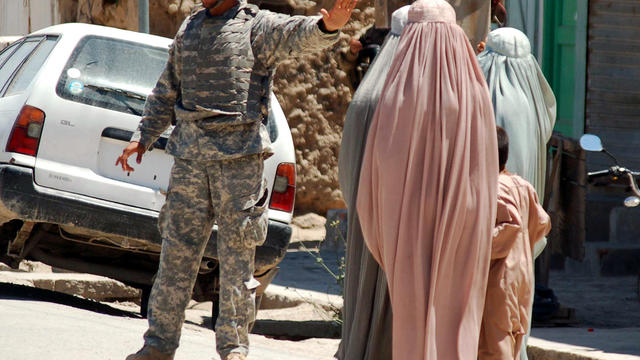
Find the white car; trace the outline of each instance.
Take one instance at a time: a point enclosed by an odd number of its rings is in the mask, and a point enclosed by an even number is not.
[[[14,42],[0,53],[0,260],[14,267],[23,259],[36,260],[61,268],[107,276],[143,289],[143,310],[158,263],[161,240],[157,227],[158,213],[164,202],[173,158],[163,151],[170,129],[144,157],[142,164],[133,164],[136,172],[126,173],[114,165],[139,122],[146,96],[150,93],[165,66],[171,39],[112,28],[85,24],[63,24],[40,30]],[[271,110],[266,124],[276,154],[265,161],[264,176],[268,183],[269,225],[266,243],[257,249],[255,277],[262,283],[258,296],[273,278],[289,244],[295,192],[295,154],[289,126],[275,96],[271,95]],[[196,300],[215,299],[216,277],[216,241],[209,241],[194,294]]]

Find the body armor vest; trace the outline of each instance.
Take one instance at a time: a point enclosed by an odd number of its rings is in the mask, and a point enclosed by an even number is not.
[[[258,11],[257,7],[250,5],[243,5],[238,9],[237,13],[229,17],[224,15],[215,17],[209,16],[206,10],[194,14],[182,38],[181,81],[181,96],[182,108],[191,115],[184,117],[195,119],[209,118],[215,122],[236,125],[256,121],[247,110],[257,105],[256,100],[260,99],[259,89],[252,85],[254,61],[251,42],[252,23]]]

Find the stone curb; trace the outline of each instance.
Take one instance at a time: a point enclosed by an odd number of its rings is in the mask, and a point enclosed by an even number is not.
[[[262,309],[278,309],[294,307],[304,303],[308,303],[321,308],[326,311],[341,310],[343,302],[341,296],[328,294],[314,291],[288,287],[273,284],[269,284],[263,296],[260,307]]]
[[[122,283],[112,279],[95,275],[75,273],[37,273],[6,271],[0,271],[0,282],[26,286],[55,291],[71,295],[76,295],[89,299],[99,301],[111,301],[115,300],[132,301],[138,301],[140,297],[140,290],[128,286]]]
[[[83,297],[98,301],[121,300],[137,300],[140,296],[140,290],[133,288],[113,279],[95,275],[79,273],[51,273],[8,271],[0,271],[0,282],[45,289]],[[261,303],[261,308],[268,309],[278,309],[294,307],[304,303],[310,303],[327,311],[331,311],[342,308],[342,297],[308,290],[287,287],[271,284],[266,290]]]

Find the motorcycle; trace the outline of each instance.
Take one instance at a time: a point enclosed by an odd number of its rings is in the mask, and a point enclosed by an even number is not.
[[[640,172],[633,171],[627,168],[620,166],[617,159],[605,149],[600,138],[592,134],[586,134],[581,137],[579,142],[582,149],[592,152],[601,152],[605,154],[613,160],[614,165],[605,170],[596,171],[587,173],[588,181],[593,182],[599,178],[605,178],[609,182],[613,181],[626,180],[629,186],[628,190],[632,195],[628,197],[624,200],[624,205],[629,208],[640,206],[640,190],[635,178],[640,176]],[[638,274],[637,294],[640,299],[640,274]]]

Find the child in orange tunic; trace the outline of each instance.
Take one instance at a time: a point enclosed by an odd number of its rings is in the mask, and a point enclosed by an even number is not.
[[[497,127],[500,172],[499,176],[497,217],[493,235],[489,276],[479,347],[478,359],[483,360],[491,359],[508,360],[517,359],[522,345],[522,340],[527,331],[530,321],[528,317],[533,284],[533,260],[532,251],[534,244],[548,234],[551,227],[550,218],[539,203],[537,194],[533,186],[519,176],[509,173],[505,169],[508,153],[508,137],[504,129]]]

